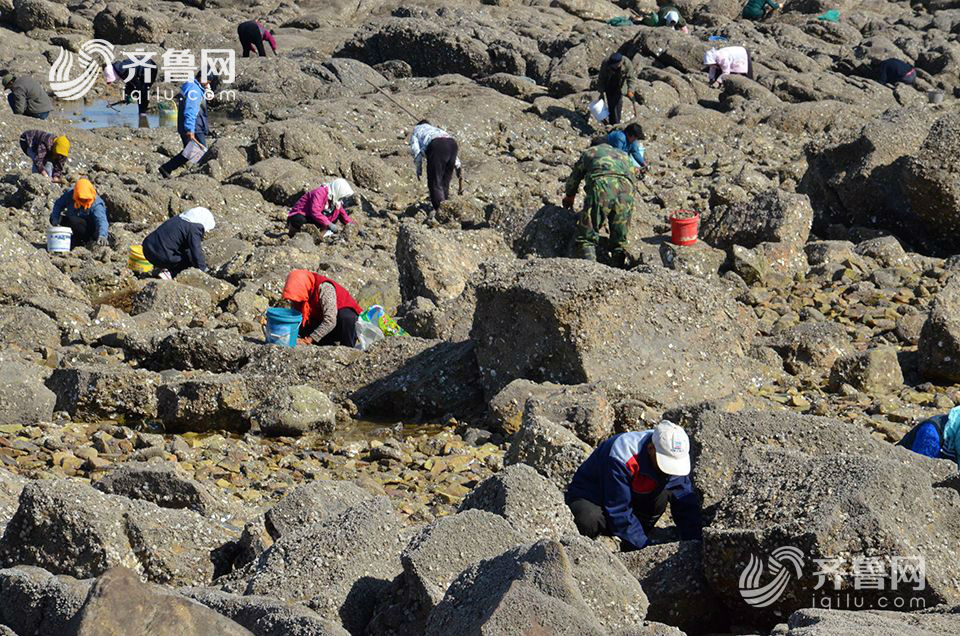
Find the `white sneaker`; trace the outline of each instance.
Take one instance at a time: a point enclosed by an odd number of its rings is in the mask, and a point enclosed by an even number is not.
[[[164,269],[159,271],[157,275],[159,279],[168,280],[172,280],[172,276],[170,272],[168,270]]]

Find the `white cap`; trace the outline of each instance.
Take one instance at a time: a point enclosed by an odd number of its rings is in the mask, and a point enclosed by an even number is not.
[[[653,443],[655,448],[658,468],[666,474],[676,476],[684,476],[689,475],[691,469],[690,454],[690,442],[688,436],[681,427],[667,420],[663,420],[653,429]]]

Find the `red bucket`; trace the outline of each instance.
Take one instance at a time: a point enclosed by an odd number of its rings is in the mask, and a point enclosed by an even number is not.
[[[671,240],[673,244],[687,246],[695,244],[697,240],[700,216],[697,212],[685,210],[677,210],[670,215],[671,233],[672,233]]]

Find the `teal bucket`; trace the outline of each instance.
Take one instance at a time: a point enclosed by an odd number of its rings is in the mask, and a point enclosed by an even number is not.
[[[269,344],[276,344],[290,348],[295,347],[302,318],[301,313],[289,308],[271,308],[266,311],[266,320],[265,341]]]

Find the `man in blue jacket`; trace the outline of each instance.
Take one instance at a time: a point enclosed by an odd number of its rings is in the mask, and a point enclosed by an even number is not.
[[[690,482],[690,445],[688,437],[681,427],[668,421],[663,421],[651,431],[629,432],[616,435],[602,443],[577,470],[566,492],[566,502],[571,510],[580,533],[591,538],[606,535],[620,538],[622,552],[644,548],[649,542],[649,534],[669,504],[682,540],[701,539],[702,531],[700,501]]]
[[[635,168],[645,169],[647,165],[645,159],[645,148],[641,145],[639,141],[643,136],[641,127],[635,123],[631,123],[622,130],[614,130],[609,133],[607,137],[607,143],[615,148],[623,151],[629,155]]]
[[[193,140],[206,147],[206,139],[209,132],[206,93],[208,89],[214,90],[218,79],[212,75],[205,77],[198,73],[194,79],[183,84],[176,98],[178,109],[178,129],[184,148]],[[172,172],[186,164],[188,160],[182,153],[178,153],[167,162],[159,167],[160,174],[165,178],[169,178]]]

